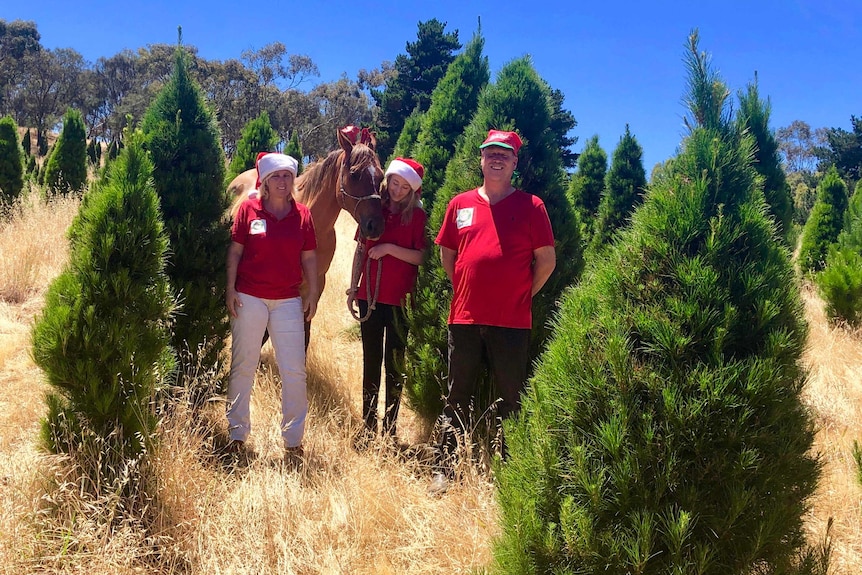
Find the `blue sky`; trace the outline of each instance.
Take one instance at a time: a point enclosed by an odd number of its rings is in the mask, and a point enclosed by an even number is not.
[[[223,0],[120,2],[85,0],[44,0],[5,3],[0,18],[35,20],[44,47],[73,47],[89,61],[155,43],[176,43],[177,26],[182,25],[185,44],[196,46],[202,58],[222,60],[239,57],[243,50],[260,48],[274,41],[282,41],[289,53],[308,54],[322,73],[305,88],[346,75],[354,80],[359,69],[373,69],[405,52],[406,43],[416,39],[417,23],[435,18],[447,23],[446,31],[458,30],[463,45],[475,34],[480,19],[493,77],[510,60],[529,54],[540,76],[565,94],[565,105],[577,119],[575,150],[579,152],[590,135],[599,134],[600,144],[610,156],[627,124],[644,149],[644,163],[648,174],[656,163],[673,156],[684,131],[682,98],[685,90],[684,47],[691,29],[699,28],[702,49],[711,54],[713,64],[735,94],[758,74],[761,95],[772,100],[772,128],[784,127],[797,118],[813,126],[850,128],[850,115],[862,116],[862,3],[858,0],[661,1],[576,3],[551,0],[533,2],[446,0],[418,3],[365,0],[328,2],[236,3]]]

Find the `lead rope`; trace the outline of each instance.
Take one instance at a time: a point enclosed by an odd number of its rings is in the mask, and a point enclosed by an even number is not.
[[[371,282],[367,280],[366,287],[366,298],[368,302],[368,309],[366,315],[360,315],[358,307],[354,307],[360,277],[362,269],[362,260],[365,259],[365,274],[368,279],[370,272],[370,258],[364,257],[364,243],[360,235],[357,239],[357,245],[354,254],[350,287],[346,292],[347,298],[347,306],[354,319],[361,323],[367,320],[376,306],[382,269],[382,261],[378,260],[376,279],[373,294],[371,287]]]

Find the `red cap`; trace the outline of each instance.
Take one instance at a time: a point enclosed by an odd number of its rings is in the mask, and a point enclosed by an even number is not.
[[[490,146],[498,146],[512,150],[517,155],[522,144],[521,140],[517,133],[510,131],[493,130],[489,130],[488,135],[484,142],[480,146],[480,150]]]

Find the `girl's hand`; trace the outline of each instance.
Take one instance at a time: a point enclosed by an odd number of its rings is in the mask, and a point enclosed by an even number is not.
[[[392,244],[385,243],[383,244],[378,244],[372,247],[368,251],[368,257],[373,259],[378,260],[387,255],[391,254],[391,249]]]

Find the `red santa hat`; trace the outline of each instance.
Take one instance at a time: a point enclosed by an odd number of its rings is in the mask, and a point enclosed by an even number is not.
[[[297,174],[298,164],[297,160],[290,156],[279,152],[262,152],[258,154],[256,161],[257,177],[255,188],[259,189],[263,181],[272,174],[277,171],[284,170],[290,171],[295,178]]]
[[[391,161],[385,172],[385,177],[394,174],[404,178],[415,192],[421,188],[422,182],[424,175],[424,167],[419,163],[412,159],[399,157]]]

